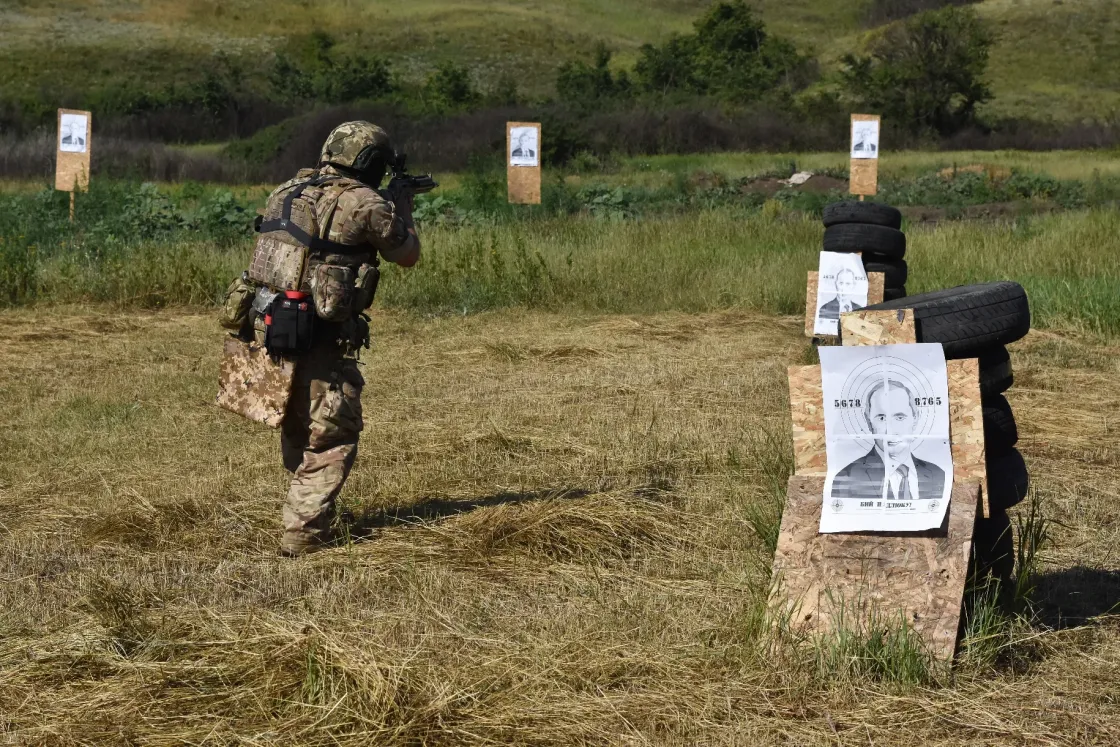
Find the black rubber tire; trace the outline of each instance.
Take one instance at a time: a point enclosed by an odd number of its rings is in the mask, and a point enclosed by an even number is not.
[[[884,273],[885,277],[884,288],[898,288],[904,286],[908,275],[908,267],[905,260],[900,260],[892,262],[870,262],[864,259],[864,268],[867,273],[878,272]]]
[[[825,229],[823,243],[824,251],[845,253],[866,252],[881,255],[890,260],[901,260],[906,254],[906,235],[896,229],[872,224],[838,224]]]
[[[1016,424],[1011,406],[1002,394],[995,394],[990,396],[982,398],[985,442],[985,451],[988,456],[989,460],[1001,457],[1011,451],[1017,443],[1019,438]]]
[[[1030,330],[1030,313],[1026,292],[1017,282],[1000,281],[931,292],[869,306],[870,310],[913,309],[916,322],[918,342],[941,342],[947,359],[960,359],[973,357],[1022,338]]]
[[[1025,463],[1019,450],[1013,449],[1005,455],[995,459],[989,458],[987,462],[988,494],[989,506],[993,512],[1006,510],[1018,504],[1026,497],[1029,487],[1029,477]]]
[[[862,259],[865,264],[873,262],[884,263],[890,263],[900,261],[893,257],[872,252],[865,251],[861,253]]]
[[[975,566],[977,577],[989,576],[998,579],[1003,583],[1009,582],[1014,574],[1015,555],[1014,532],[1011,521],[1007,514],[1002,512],[994,512],[990,518],[978,518],[974,534]]]
[[[884,292],[884,300],[887,301],[897,300],[906,297],[906,289],[904,286],[899,288],[886,288]]]
[[[842,224],[869,224],[883,226],[900,230],[902,218],[901,212],[895,208],[884,204],[851,200],[847,200],[827,205],[823,211],[823,222],[826,227]]]
[[[1014,379],[1010,356],[1005,347],[999,347],[992,351],[979,356],[980,386],[982,397],[988,397],[1003,393],[1013,385]]]

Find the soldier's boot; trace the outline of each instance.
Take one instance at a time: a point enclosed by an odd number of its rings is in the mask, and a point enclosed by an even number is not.
[[[336,500],[353,465],[357,452],[357,442],[339,445],[319,451],[308,449],[304,451],[303,460],[293,474],[283,512],[284,533],[281,542],[281,553],[292,556],[303,555],[323,548],[331,541],[331,525],[334,518]]]

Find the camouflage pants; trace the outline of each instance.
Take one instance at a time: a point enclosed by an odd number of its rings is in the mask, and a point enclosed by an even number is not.
[[[363,424],[360,398],[364,381],[355,361],[341,356],[334,348],[313,350],[298,361],[291,395],[282,425],[281,443],[284,463],[292,477],[283,512],[283,550],[299,552],[329,540],[336,500],[353,465]]]

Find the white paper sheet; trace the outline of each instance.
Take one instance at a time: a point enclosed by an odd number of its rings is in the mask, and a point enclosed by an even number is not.
[[[880,123],[876,120],[852,121],[851,158],[856,159],[877,159],[879,155],[879,145]]]
[[[939,528],[945,519],[952,488],[953,470],[949,431],[948,382],[943,350],[939,343],[877,346],[820,347],[828,467],[820,528],[821,533],[866,531],[909,532]]]
[[[857,254],[828,252],[821,252],[819,261],[818,286],[814,327],[814,334],[836,336],[838,333],[840,313],[860,309],[868,305],[868,281],[861,257]]]
[[[538,131],[536,127],[512,127],[511,131],[509,164],[513,166],[522,166],[535,167],[540,165]]]
[[[88,119],[85,115],[64,113],[60,116],[59,133],[59,150],[64,152],[85,153],[88,147]]]

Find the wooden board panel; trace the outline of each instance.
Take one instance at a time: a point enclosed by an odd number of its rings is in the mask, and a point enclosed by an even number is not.
[[[281,424],[291,392],[294,376],[295,362],[282,358],[273,360],[262,345],[227,336],[220,365],[219,391],[216,400],[219,406],[254,421],[277,429]]]
[[[510,122],[507,126],[507,171],[508,201],[513,204],[541,204],[541,179],[542,171],[540,166],[515,166],[509,163],[509,155],[512,150],[512,131],[514,127],[534,127],[537,131],[538,163],[541,159],[543,152],[542,147],[543,143],[540,123]]]
[[[793,442],[795,462],[795,474],[824,476],[827,471],[827,464],[824,427],[822,379],[820,365],[806,366],[792,366],[788,368]]]
[[[850,159],[850,193],[854,195],[868,196],[877,195],[878,158],[872,159]],[[876,115],[852,114],[851,122],[868,121],[880,121],[880,117]],[[881,139],[880,141],[880,155],[881,153]]]
[[[831,337],[824,335],[816,335],[814,331],[819,275],[818,271],[809,271],[807,284],[805,337]],[[885,273],[872,272],[868,274],[868,301],[869,305],[883,302],[885,291]]]
[[[831,631],[841,614],[851,615],[895,617],[901,612],[938,659],[951,660],[955,650],[979,491],[978,484],[955,482],[946,524],[940,531],[916,534],[818,534],[825,478],[818,476],[791,476],[774,564],[772,584],[776,616],[806,633],[820,635]]]
[[[820,366],[797,366],[788,368],[795,474],[790,480],[774,564],[771,594],[777,620],[787,620],[808,633],[823,634],[832,629],[840,616],[903,615],[937,658],[948,661],[954,656],[975,520],[979,510],[987,516],[982,409],[980,403],[978,360],[947,361],[950,404],[950,433],[954,464],[953,491],[946,523],[935,532],[886,534],[875,533],[819,534],[819,526],[827,465]],[[841,315],[843,341],[846,345],[912,343],[917,339],[912,309],[897,311],[857,311]]]
[[[55,189],[62,191],[88,191],[90,170],[92,116],[90,112],[78,110],[59,109],[56,133],[56,178]],[[62,120],[63,114],[70,114],[81,115],[87,117],[86,142],[85,153],[68,152],[61,150],[60,144]]]
[[[844,346],[866,345],[907,344],[916,342],[916,329],[912,309],[898,310],[860,310],[841,314],[840,324],[841,340]]]
[[[975,482],[982,487],[981,509],[983,517],[991,516],[988,499],[985,446],[983,427],[983,414],[979,382],[979,361],[975,359],[947,361],[947,367],[950,403],[950,420],[954,477],[954,482]]]

